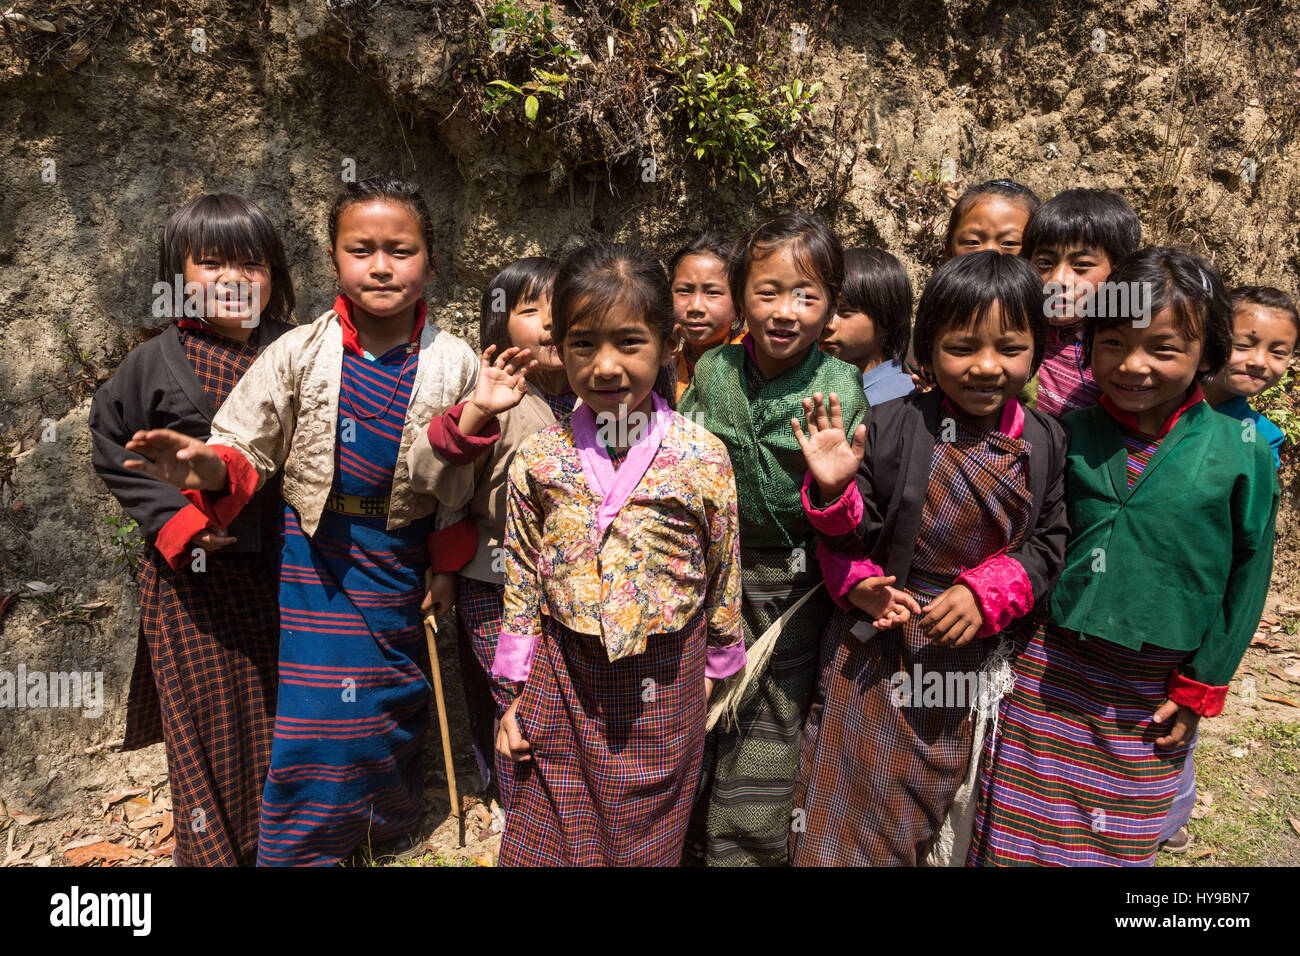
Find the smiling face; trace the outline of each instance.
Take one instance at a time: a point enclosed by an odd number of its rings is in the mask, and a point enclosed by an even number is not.
[[[881,363],[883,342],[877,331],[876,324],[868,314],[851,306],[841,305],[827,322],[822,332],[819,344],[823,351],[866,372]]]
[[[1154,314],[1146,327],[1136,327],[1132,322],[1096,331],[1092,347],[1092,373],[1097,384],[1116,406],[1137,416],[1139,429],[1149,434],[1158,434],[1166,421],[1182,403],[1198,374],[1208,370],[1209,364],[1202,360],[1202,343],[1200,339],[1189,339],[1178,327],[1173,309],[1167,306]]]
[[[411,314],[433,272],[420,222],[410,208],[399,202],[373,200],[348,206],[339,215],[335,244],[329,252],[343,291],[359,310],[358,318],[385,319]]]
[[[743,313],[750,333],[753,337],[759,367],[765,377],[773,378],[798,365],[817,341],[834,305],[824,285],[799,271],[789,244],[785,243],[752,260],[744,288]]]
[[[729,289],[726,263],[714,255],[702,253],[685,255],[676,265],[672,285],[674,315],[680,335],[689,349],[698,353],[725,342],[735,318],[735,309]]]
[[[1100,249],[1082,244],[1062,248],[1041,246],[1034,250],[1030,260],[1041,276],[1050,294],[1047,304],[1049,323],[1055,326],[1072,326],[1084,312],[1083,304],[1109,276],[1113,266],[1107,254]]]
[[[991,427],[998,423],[1003,406],[1017,395],[1031,375],[1035,342],[1030,330],[1003,330],[1000,305],[995,302],[982,320],[965,328],[950,326],[944,329],[935,342],[931,367],[937,385],[951,401],[982,424]]]
[[[1023,232],[1028,223],[1029,214],[1023,205],[1003,196],[991,195],[976,202],[962,217],[953,235],[947,252],[950,257],[983,250],[990,250],[1013,255],[1019,254]]]
[[[270,267],[264,259],[250,258],[240,261],[226,261],[216,253],[208,252],[195,257],[192,253],[186,256],[184,268],[184,284],[197,283],[204,288],[203,318],[228,337],[245,342],[258,323],[270,300],[272,289]]]
[[[673,361],[673,344],[651,329],[642,316],[630,314],[624,307],[616,306],[600,316],[589,315],[584,303],[578,302],[576,311],[580,317],[568,327],[560,352],[570,384],[576,394],[596,415],[623,418],[632,410],[648,415],[652,409],[651,393],[660,369]]]
[[[1227,366],[1214,381],[1215,390],[1225,399],[1234,396],[1254,397],[1276,384],[1284,375],[1297,344],[1297,327],[1285,310],[1242,301],[1235,310],[1232,353]]]

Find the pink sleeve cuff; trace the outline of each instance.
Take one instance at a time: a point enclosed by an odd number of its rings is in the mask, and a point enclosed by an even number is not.
[[[531,671],[531,667],[541,635],[522,635],[502,630],[500,635],[491,673],[493,677],[509,681],[526,682]]]
[[[1203,684],[1185,676],[1175,670],[1171,675],[1167,685],[1168,698],[1175,703],[1190,708],[1202,717],[1214,717],[1221,713],[1224,707],[1229,687]]]
[[[259,477],[256,470],[240,452],[228,446],[217,444],[209,446],[226,463],[228,474],[228,489],[223,492],[202,491],[194,495],[187,495],[217,527],[227,527],[253,497],[259,484]]]
[[[459,429],[459,422],[467,403],[463,402],[449,408],[441,415],[433,419],[428,429],[427,434],[433,450],[448,465],[457,466],[471,463],[481,456],[501,435],[500,421],[495,418],[484,426],[480,435],[465,436]]]
[[[804,510],[814,528],[824,534],[834,536],[850,533],[856,530],[863,517],[864,507],[860,493],[855,482],[851,482],[838,499],[824,509],[817,509],[812,505],[809,494],[813,482],[810,471],[805,476],[801,494]]]
[[[724,646],[708,646],[706,653],[705,677],[715,680],[722,680],[738,672],[745,666],[747,658],[743,635],[731,644]]]
[[[855,557],[852,553],[835,551],[822,541],[817,542],[817,557],[828,592],[837,606],[845,610],[854,609],[846,597],[856,584],[869,577],[884,576],[884,569],[864,555]]]
[[[990,558],[974,568],[965,571],[955,579],[970,588],[985,620],[975,637],[983,638],[999,633],[1014,620],[1028,613],[1034,607],[1034,597],[1031,583],[1020,561],[1003,554]]]
[[[208,516],[194,504],[190,504],[178,511],[160,530],[155,541],[156,547],[166,560],[171,570],[176,570],[188,554],[190,541],[195,535],[209,527],[210,522]]]

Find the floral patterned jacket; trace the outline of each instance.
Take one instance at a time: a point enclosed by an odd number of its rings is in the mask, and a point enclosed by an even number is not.
[[[673,411],[655,395],[655,412],[616,470],[589,406],[580,405],[570,421],[541,430],[522,445],[510,467],[505,542],[505,602],[503,628],[493,669],[494,676],[515,681],[526,681],[546,616],[579,633],[601,637],[610,661],[644,652],[652,635],[680,630],[703,608],[707,621],[709,651],[705,674],[714,680],[728,676],[744,666],[737,502],[734,477],[727,451],[716,437]]]

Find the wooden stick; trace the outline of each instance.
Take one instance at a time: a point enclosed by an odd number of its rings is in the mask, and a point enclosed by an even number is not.
[[[465,835],[464,821],[456,784],[448,718],[436,645],[437,624],[435,616],[431,613],[424,618],[425,631],[428,648],[437,713],[440,727],[447,780],[452,814],[457,819],[458,837],[458,846],[465,846]]]

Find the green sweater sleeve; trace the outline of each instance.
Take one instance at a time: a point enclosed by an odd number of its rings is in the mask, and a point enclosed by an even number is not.
[[[1266,601],[1272,570],[1275,524],[1279,501],[1279,493],[1270,458],[1266,468],[1256,467],[1251,475],[1244,476],[1233,496],[1234,524],[1236,528],[1232,565],[1220,610],[1213,626],[1181,670],[1185,676],[1211,687],[1224,687],[1229,684],[1256,629]],[[1261,447],[1260,462],[1264,461]]]

